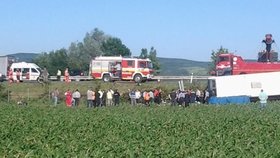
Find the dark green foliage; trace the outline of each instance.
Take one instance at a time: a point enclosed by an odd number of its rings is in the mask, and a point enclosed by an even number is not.
[[[94,30],[86,34],[82,42],[72,42],[68,49],[61,49],[54,51],[48,52],[50,53],[45,52],[41,54],[36,58],[32,61],[36,63],[42,67],[46,67],[51,75],[56,75],[57,69],[64,70],[68,67],[70,72],[76,71],[80,71],[85,72],[89,70],[89,64],[92,59],[97,56],[103,55],[108,56],[120,56],[118,55],[126,56],[130,56],[131,54],[130,50],[125,46],[119,38],[111,37],[107,35],[102,31],[96,28]]]
[[[148,58],[149,57],[148,52],[149,51],[145,48],[142,48],[141,51],[139,58],[144,59]]]
[[[106,40],[103,43],[102,41],[101,49],[103,52],[103,54],[101,55],[108,56],[131,56],[131,52],[130,51],[122,42],[119,38],[111,37],[110,38]]]
[[[69,58],[66,49],[59,49],[61,50],[52,51],[48,53],[45,53],[47,52],[41,54],[32,61],[37,64],[42,68],[46,67],[50,75],[56,75],[58,69],[62,70],[60,71],[66,70],[64,69],[70,66],[69,64],[68,66],[69,62]]]
[[[148,58],[150,59],[153,65],[153,67],[158,73],[160,69],[160,62],[158,60],[157,56],[157,52],[155,48],[153,47],[152,46],[150,50],[148,54],[148,50],[146,48],[142,48],[141,51],[139,58],[145,59]]]
[[[218,58],[217,57],[221,54],[229,53],[228,49],[222,47],[222,46],[216,51],[212,51],[211,56],[211,64],[209,66],[209,72],[213,71],[214,69],[215,71],[215,66],[217,62]]]

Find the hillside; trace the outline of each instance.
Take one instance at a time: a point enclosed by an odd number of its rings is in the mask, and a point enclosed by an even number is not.
[[[21,62],[23,61],[28,62],[32,62],[32,59],[36,58],[39,54],[35,53],[17,53],[13,54],[10,54],[6,56],[13,57],[15,58],[17,62]]]
[[[208,65],[211,63],[209,62],[202,62],[189,60],[185,59],[167,58],[163,58],[159,57],[159,62],[161,66],[160,74],[158,75],[169,76],[176,76],[191,75],[192,72],[195,75],[207,75]],[[11,54],[7,56],[12,56],[16,58],[17,62],[18,61],[32,62],[32,59],[36,58],[39,54],[33,53],[18,53],[14,54]]]
[[[209,66],[210,62],[203,62],[195,61],[184,59],[167,58],[163,58],[159,57],[159,60],[161,68],[160,75],[165,76],[176,76],[191,75],[192,72],[195,75],[208,75],[208,64]]]

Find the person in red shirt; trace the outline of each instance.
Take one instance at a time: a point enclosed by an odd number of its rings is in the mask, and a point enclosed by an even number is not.
[[[8,74],[9,83],[12,83],[13,81],[13,70],[11,69],[9,69]]]
[[[69,73],[68,68],[66,68],[64,74],[66,84],[67,83],[71,82],[70,81],[69,77]]]
[[[68,89],[65,93],[65,102],[67,107],[71,107],[72,105],[72,92]]]
[[[21,73],[19,69],[17,69],[16,73],[17,83],[21,82],[20,81],[20,79]]]

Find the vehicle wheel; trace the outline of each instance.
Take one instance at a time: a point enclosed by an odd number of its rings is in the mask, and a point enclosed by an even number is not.
[[[39,77],[36,79],[38,83],[43,83],[43,80]]]
[[[247,74],[245,72],[241,72],[240,75]]]
[[[137,83],[140,83],[142,80],[142,76],[140,74],[136,74],[134,77],[134,81]]]
[[[103,80],[104,82],[108,82],[112,79],[110,79],[110,75],[106,74],[104,75],[103,76]]]

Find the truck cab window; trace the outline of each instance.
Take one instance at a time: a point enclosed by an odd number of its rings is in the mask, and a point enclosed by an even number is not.
[[[139,61],[138,63],[138,67],[141,68],[146,68],[147,66],[146,67],[146,62],[143,61]]]
[[[134,61],[130,60],[128,60],[127,63],[128,67],[134,67]]]
[[[219,58],[219,62],[228,61],[229,61],[229,57],[225,56],[227,57],[220,56]]]

